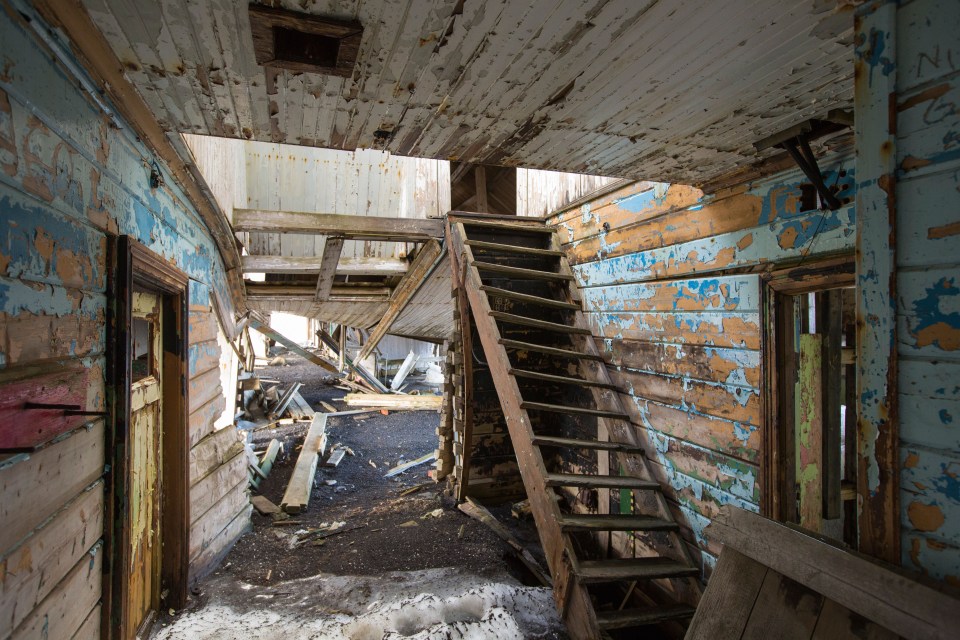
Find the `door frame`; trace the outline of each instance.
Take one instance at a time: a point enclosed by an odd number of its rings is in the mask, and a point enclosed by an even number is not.
[[[106,510],[104,579],[103,583],[102,638],[127,638],[137,630],[130,627],[140,622],[124,619],[129,595],[125,585],[130,558],[130,531],[125,525],[130,515],[126,492],[131,480],[129,441],[130,413],[132,314],[132,294],[135,285],[161,293],[162,333],[162,358],[161,401],[163,405],[161,427],[161,548],[160,575],[162,588],[168,592],[163,602],[164,607],[179,609],[185,605],[188,592],[189,558],[189,452],[187,366],[189,277],[130,236],[110,237],[108,252],[110,265],[107,338],[107,400],[110,418],[107,434]]]
[[[851,287],[856,287],[855,260],[854,254],[819,260],[811,264],[767,272],[761,278],[762,316],[762,391],[761,395],[765,428],[762,433],[760,464],[760,514],[782,522],[788,514],[783,503],[783,493],[786,482],[783,476],[786,469],[780,455],[790,450],[786,438],[786,431],[781,425],[779,393],[780,377],[785,369],[778,360],[779,346],[777,339],[779,322],[783,321],[782,313],[778,306],[778,298],[782,295],[797,295],[825,289]]]

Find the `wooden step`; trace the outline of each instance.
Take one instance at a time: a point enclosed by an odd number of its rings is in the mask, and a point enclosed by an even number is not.
[[[678,531],[679,527],[677,523],[650,516],[630,515],[562,514],[559,520],[559,524],[564,531]]]
[[[503,298],[525,302],[541,306],[569,310],[580,310],[581,308],[579,304],[572,303],[534,295],[526,294],[486,285],[483,285],[479,288],[489,296]]]
[[[613,630],[657,624],[664,622],[682,620],[691,618],[695,612],[695,608],[685,605],[663,606],[619,611],[597,612],[597,620],[601,630]]]
[[[555,230],[553,227],[527,225],[488,221],[472,219],[462,219],[457,221],[466,228],[471,227],[486,229],[507,231],[521,233],[553,234]]]
[[[564,255],[562,251],[546,249],[542,249],[510,244],[506,244],[475,240],[465,240],[463,244],[479,249],[508,253],[515,253],[547,257],[560,257]]]
[[[499,342],[504,348],[510,348],[531,351],[570,359],[595,361],[602,362],[603,358],[598,355],[587,354],[576,351],[543,345],[507,339],[500,339]]]
[[[532,279],[541,280],[570,281],[574,280],[574,276],[569,274],[538,270],[473,260],[470,265],[480,271],[505,274],[518,279]]]
[[[597,450],[643,455],[644,453],[641,448],[631,446],[626,444],[606,441],[582,440],[570,438],[547,436],[539,436],[535,435],[532,441],[533,446],[543,446]]]
[[[568,334],[583,335],[587,336],[591,335],[590,329],[546,321],[519,315],[495,311],[491,311],[488,315],[499,321],[520,325],[533,327],[557,333]]]
[[[628,415],[619,412],[573,406],[548,404],[548,403],[522,401],[521,408],[528,410],[544,411],[558,413],[572,413],[582,415],[589,415],[602,418],[610,418],[628,420]]]
[[[648,580],[652,579],[686,577],[699,575],[699,569],[670,558],[658,557],[649,557],[645,558],[616,558],[603,560],[585,561],[579,561],[573,569],[582,583],[591,583],[632,580]]]
[[[603,388],[616,390],[616,385],[578,378],[544,373],[517,369],[510,369],[509,373],[515,377],[538,380],[563,384],[575,385],[589,387]]]
[[[594,488],[617,488],[647,490],[660,490],[661,486],[657,482],[629,476],[603,475],[561,474],[551,474],[547,475],[546,486],[555,486]]]

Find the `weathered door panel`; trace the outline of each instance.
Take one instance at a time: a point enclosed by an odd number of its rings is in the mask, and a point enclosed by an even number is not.
[[[132,637],[150,620],[159,607],[160,549],[160,490],[162,406],[161,399],[161,320],[159,295],[136,291],[133,295],[133,381],[130,391],[130,483],[128,488],[129,512],[127,525],[129,533],[130,549],[127,583],[129,632]]]

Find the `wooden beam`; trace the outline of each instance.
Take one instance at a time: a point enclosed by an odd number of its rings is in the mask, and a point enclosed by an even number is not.
[[[486,168],[481,165],[477,165],[474,169],[474,173],[476,193],[476,207],[479,212],[485,213],[489,212],[489,206],[487,194]]]
[[[336,373],[338,372],[336,366],[323,358],[304,349],[293,341],[260,322],[258,319],[251,316],[249,326],[270,338],[282,344],[295,353],[326,370]]]
[[[349,393],[344,396],[344,403],[348,406],[379,408],[398,410],[438,410],[442,407],[443,397],[432,395],[374,394]]]
[[[960,607],[956,606],[956,599],[889,569],[872,558],[841,548],[822,539],[741,509],[724,506],[705,530],[708,536],[754,560],[901,636],[912,638],[953,638],[960,625]]]
[[[315,293],[315,299],[319,301],[328,299],[332,290],[336,272],[336,267],[339,261],[344,241],[342,238],[328,237],[325,242]]]
[[[327,414],[316,414],[305,439],[301,451],[281,502],[281,508],[288,513],[297,514],[305,510],[308,505],[313,486],[313,482],[319,458],[323,455],[326,441],[326,429]]]
[[[410,267],[407,273],[394,290],[391,296],[388,308],[382,319],[373,330],[356,359],[357,362],[362,362],[373,350],[421,286],[442,252],[441,244],[435,240],[430,240],[421,248]]]
[[[247,256],[241,258],[243,273],[285,273],[320,274],[323,257],[313,256],[301,256],[297,257],[283,256]],[[407,271],[408,265],[407,261],[399,258],[364,257],[341,257],[336,266],[336,274],[351,276],[367,275],[401,276]]]
[[[443,236],[443,220],[437,219],[391,218],[387,217],[282,211],[269,211],[254,209],[234,209],[233,231],[245,231],[328,235],[349,239],[389,240],[413,242],[422,242]]]
[[[259,283],[248,283],[247,288],[247,299],[302,299],[308,301],[316,301],[316,287],[309,285],[275,285]],[[350,299],[359,298],[367,301],[382,302],[389,298],[392,289],[376,284],[372,286],[353,285],[332,287],[327,300]]]

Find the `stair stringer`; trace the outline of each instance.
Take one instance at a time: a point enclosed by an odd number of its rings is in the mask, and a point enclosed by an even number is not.
[[[501,404],[537,529],[554,583],[554,597],[561,616],[571,636],[577,640],[598,638],[601,633],[589,594],[572,571],[571,559],[575,556],[570,538],[560,528],[560,510],[552,490],[546,484],[547,471],[539,451],[533,444],[534,435],[528,413],[521,406],[521,395],[515,379],[509,374],[510,364],[506,351],[500,343],[501,335],[495,320],[490,315],[492,310],[486,295],[481,289],[482,283],[475,268],[462,269],[461,265],[470,265],[473,260],[471,248],[463,244],[464,232],[462,224],[448,221],[447,234],[456,276],[463,275],[465,281],[459,283],[466,292],[471,312]]]

